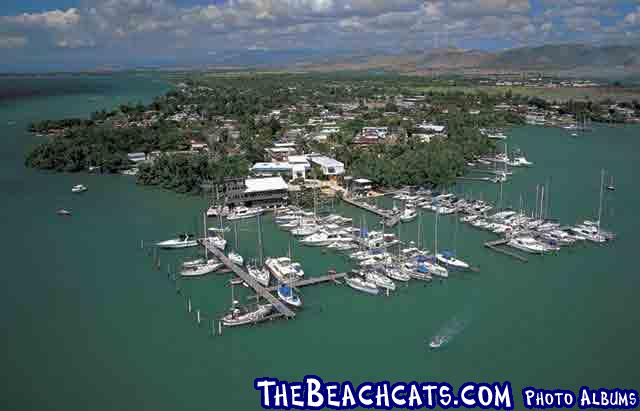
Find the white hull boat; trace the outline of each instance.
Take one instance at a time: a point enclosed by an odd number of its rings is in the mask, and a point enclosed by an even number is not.
[[[182,235],[177,238],[164,241],[157,243],[156,245],[161,248],[168,249],[180,249],[185,248],[194,247],[198,245],[197,240],[193,237],[189,235]]]
[[[346,277],[345,280],[347,285],[356,290],[364,292],[369,294],[376,295],[379,293],[379,289],[375,283],[371,283],[360,277]]]
[[[266,269],[253,266],[247,268],[247,273],[262,286],[267,287],[269,283],[270,276],[270,272]]]
[[[255,217],[262,214],[265,211],[261,208],[256,208],[238,207],[228,214],[226,218],[231,221]]]
[[[226,326],[236,326],[254,323],[260,320],[270,313],[272,309],[272,305],[269,304],[265,305],[259,305],[255,310],[248,312],[243,313],[238,309],[234,309],[232,313],[230,313],[223,317],[223,324]]]
[[[194,266],[185,268],[180,272],[181,276],[186,277],[194,277],[206,275],[218,270],[218,269],[222,268],[224,264],[214,259],[210,259],[204,264]]]
[[[470,268],[470,265],[467,263],[454,257],[452,254],[444,252],[445,253],[440,253],[436,254],[437,261],[441,263],[450,268],[460,270],[466,270]]]
[[[233,251],[231,251],[230,253],[229,251],[228,257],[232,263],[239,266],[243,266],[244,262],[242,255]]]

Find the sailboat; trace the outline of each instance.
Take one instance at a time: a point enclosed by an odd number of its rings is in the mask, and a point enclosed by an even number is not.
[[[258,242],[259,264],[257,265],[255,264],[246,268],[249,275],[253,277],[258,283],[265,287],[267,287],[269,283],[270,275],[269,271],[263,267],[263,262],[262,237],[261,220],[260,215],[257,216],[258,234]]]
[[[235,249],[229,252],[228,257],[233,263],[241,267],[244,263],[244,258],[236,251],[240,248],[238,248],[238,238],[237,225],[234,221],[234,231]]]
[[[470,268],[469,264],[455,257],[455,252],[446,250],[441,253],[436,253],[436,257],[437,261],[452,269],[465,270]],[[454,247],[456,246],[457,240],[458,223],[458,219],[456,219],[456,225],[454,233]]]
[[[186,277],[193,277],[205,275],[213,272],[221,268],[223,264],[215,258],[211,259],[208,258],[208,251],[207,247],[203,247],[204,249],[204,258],[202,259],[190,261],[183,263],[183,268],[180,272],[180,275]],[[203,229],[206,234],[206,212],[203,216],[204,220]]]
[[[444,267],[437,264],[437,259],[428,260],[423,263],[427,268],[431,274],[445,278],[448,277],[448,270]],[[434,253],[437,257],[438,254],[437,249],[437,241],[438,229],[437,231],[438,217],[439,213],[436,211],[435,222],[435,230],[434,249]]]

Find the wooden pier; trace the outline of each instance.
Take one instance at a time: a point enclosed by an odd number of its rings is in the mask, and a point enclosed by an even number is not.
[[[510,241],[507,239],[498,239],[500,240],[489,241],[484,243],[485,247],[486,247],[492,250],[506,255],[517,259],[523,262],[528,262],[527,258],[517,253],[497,247],[506,245]]]
[[[268,301],[273,307],[277,311],[287,318],[295,318],[295,313],[290,309],[281,301],[270,293],[266,288],[261,285],[242,268],[234,264],[229,259],[226,255],[212,244],[207,241],[200,239],[199,243],[215,256],[255,291],[257,295]]]
[[[372,213],[384,219],[384,223],[386,227],[393,227],[400,222],[400,213],[392,213],[391,210],[386,210],[378,208],[364,202],[358,201],[345,197],[344,196],[342,200],[353,206],[363,209]]]
[[[323,276],[319,276],[311,277],[301,280],[295,281],[288,284],[292,287],[298,288],[332,281],[335,282],[347,276],[347,273],[336,273],[332,274],[328,274]],[[276,291],[279,286],[273,286],[266,289],[270,292]]]

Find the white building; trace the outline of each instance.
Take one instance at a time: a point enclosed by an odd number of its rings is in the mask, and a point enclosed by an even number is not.
[[[308,160],[317,165],[322,169],[323,175],[328,176],[336,176],[341,175],[345,172],[343,163],[334,159],[324,156],[309,156]]]

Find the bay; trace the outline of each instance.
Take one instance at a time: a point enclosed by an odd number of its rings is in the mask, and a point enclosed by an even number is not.
[[[525,264],[487,250],[481,244],[494,236],[459,223],[457,230],[453,217],[440,217],[438,248],[455,248],[460,256],[480,268],[480,273],[456,274],[448,280],[425,284],[412,282],[390,297],[372,297],[330,284],[303,289],[306,308],[293,321],[280,320],[252,327],[225,330],[223,337],[212,337],[208,320],[199,326],[186,310],[186,298],[208,318],[224,313],[232,299],[225,275],[180,282],[180,295],[166,271],[192,252],[161,252],[159,271],[140,244],[166,239],[179,232],[198,230],[206,200],[139,186],[130,177],[81,174],[53,174],[24,168],[24,153],[43,139],[24,131],[33,120],[79,116],[127,102],[147,102],[170,87],[154,75],[128,75],[1,79],[0,88],[14,91],[0,102],[0,190],[3,199],[2,226],[3,274],[0,295],[0,320],[6,335],[0,344],[7,356],[0,365],[8,378],[3,392],[8,409],[154,409],[158,410],[259,409],[258,392],[253,389],[253,378],[267,376],[296,381],[310,373],[332,381],[446,381],[455,386],[467,381],[511,381],[517,398],[523,386],[578,388],[582,385],[597,387],[631,387],[640,377],[637,367],[640,307],[635,245],[640,197],[634,185],[640,128],[630,126],[598,127],[573,139],[563,130],[525,126],[509,132],[508,146],[521,148],[536,166],[517,171],[503,189],[503,202],[518,207],[521,194],[527,207],[533,208],[536,184],[550,183],[551,214],[565,224],[596,218],[601,167],[615,176],[616,192],[606,194],[604,224],[619,236],[607,246],[581,245],[550,256],[533,257]],[[342,257],[319,248],[302,247],[293,242],[293,253],[308,275],[321,275],[329,268],[348,269],[350,264]],[[265,255],[286,255],[289,239],[268,216],[264,218]],[[256,225],[247,220],[238,225],[240,250],[247,258],[256,258]],[[497,186],[486,183],[464,183],[454,190],[493,201],[498,198]],[[443,350],[427,351],[424,342],[444,327],[455,325],[457,333]],[[335,210],[358,221],[364,216],[371,230],[379,222],[372,215],[338,204]],[[433,250],[434,215],[424,213],[424,244]],[[417,222],[396,228],[404,240],[417,240]],[[69,189],[76,183],[90,187],[85,195],[73,195]],[[54,210],[63,207],[73,211],[72,218],[57,217]]]

